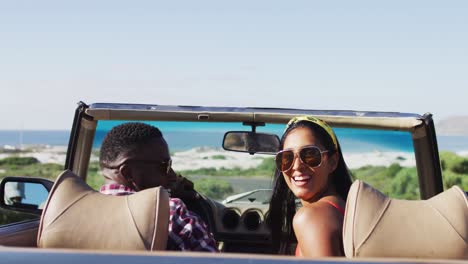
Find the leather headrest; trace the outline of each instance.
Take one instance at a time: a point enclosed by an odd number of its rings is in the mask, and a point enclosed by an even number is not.
[[[169,208],[169,197],[167,192],[160,187],[144,190],[131,195],[119,196],[105,195],[95,191],[80,178],[70,171],[65,171],[57,179],[51,190],[42,214],[38,235],[38,247],[55,248],[106,249],[119,250],[165,250],[168,236]]]
[[[464,259],[468,258],[468,201],[464,192],[457,185],[427,200],[421,200],[415,201],[392,199],[386,196],[362,181],[356,180],[352,185],[348,194],[343,231],[344,250],[347,257],[400,257],[423,258]]]

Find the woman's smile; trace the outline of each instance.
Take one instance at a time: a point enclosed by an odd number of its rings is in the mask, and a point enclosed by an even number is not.
[[[299,187],[305,186],[311,179],[312,177],[308,175],[300,175],[296,176],[292,176],[291,179],[294,184],[295,185]]]

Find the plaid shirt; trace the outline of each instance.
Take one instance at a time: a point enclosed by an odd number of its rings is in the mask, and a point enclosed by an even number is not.
[[[216,243],[211,233],[208,232],[205,224],[198,215],[188,210],[182,200],[175,198],[170,198],[169,235],[167,245],[167,250],[196,251],[204,251],[217,252]],[[117,184],[105,184],[100,189],[101,193],[109,195],[129,195],[135,193],[135,191],[123,185]]]

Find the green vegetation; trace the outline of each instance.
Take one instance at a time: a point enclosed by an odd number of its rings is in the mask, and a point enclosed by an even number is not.
[[[56,178],[63,169],[63,165],[52,163],[47,163],[41,164],[36,158],[32,157],[20,157],[14,156],[12,157],[8,157],[0,160],[0,178],[7,176],[25,176],[47,178],[53,180]]]
[[[357,179],[362,179],[387,195],[397,198],[406,199],[419,199],[419,185],[416,168],[404,168],[397,164],[393,164],[389,167],[377,166],[366,166],[358,169],[352,170],[353,176]],[[443,180],[445,190],[455,185],[457,185],[464,190],[468,190],[468,158],[459,156],[452,152],[441,152],[440,156]]]
[[[12,154],[25,153],[30,152],[30,149],[10,149],[2,147],[0,147],[0,154]]]
[[[442,170],[452,171],[453,172],[459,174],[468,174],[468,158],[459,156],[452,152],[441,152],[440,154]]]
[[[210,157],[208,156],[203,157],[204,160],[212,159],[215,160],[226,160],[227,158],[227,157],[223,155],[217,154],[218,155],[214,155]]]
[[[209,197],[213,199],[221,199],[233,193],[233,189],[231,185],[226,181],[218,179],[212,178],[206,178],[194,181],[194,186],[197,191],[204,195]]]
[[[443,175],[444,188],[447,189],[454,185],[460,186],[463,190],[468,191],[468,158],[459,156],[454,153],[450,152],[441,152],[440,154],[442,171]]]
[[[89,166],[88,167],[87,182],[93,189],[98,190],[104,183],[104,179],[102,175],[100,173],[100,167],[99,162],[90,162]]]
[[[387,195],[397,198],[408,199],[419,199],[419,186],[416,169],[403,167],[397,164],[393,164],[389,167],[381,166],[365,166],[351,171],[355,179],[362,179]],[[4,159],[0,159],[0,178],[7,176],[26,176],[47,178],[53,180],[58,176],[63,169],[63,165],[50,163],[42,164],[35,158],[13,156]],[[468,190],[468,158],[459,156],[451,152],[441,152],[440,155],[444,186],[445,189],[449,188],[454,185],[459,185],[463,190]],[[263,159],[259,167],[247,169],[235,168],[231,169],[223,168],[218,169],[214,168],[205,168],[194,170],[178,171],[185,176],[214,176],[271,177],[275,170],[274,158],[270,157]],[[232,191],[232,187],[227,182],[214,178],[213,179],[195,180],[196,189],[205,194],[213,198],[217,197],[220,193],[225,196]],[[104,179],[100,173],[99,162],[90,162],[88,170],[87,183],[95,189],[97,189],[104,183]],[[213,159],[225,159],[226,157],[222,155],[216,155],[211,157]]]
[[[39,162],[36,158],[32,157],[26,157],[10,156],[12,157],[7,157],[1,160],[0,161],[0,166],[23,166],[27,165],[38,164]]]
[[[378,166],[380,167],[367,166],[352,171],[353,175],[356,179],[361,179],[373,186],[385,194],[394,198],[405,199],[419,199],[419,187],[416,168],[404,168],[397,164],[392,164],[391,166],[387,167]]]
[[[416,168],[406,168],[402,167],[398,164],[393,164],[389,167],[379,166],[366,166],[358,169],[352,170],[353,177],[356,179],[360,179],[371,185],[379,190],[383,193],[394,198],[405,199],[419,199],[419,187]]]
[[[225,160],[227,159],[226,156],[222,155],[218,155],[220,154],[216,155],[213,155],[211,158],[214,160]]]
[[[12,156],[0,160],[0,179],[6,176],[24,176],[44,178],[54,181],[64,169],[63,165],[58,164],[54,163],[40,163],[36,158],[32,157],[22,157]],[[104,178],[99,174],[99,162],[91,162],[89,166],[88,174],[88,178],[87,180],[89,185],[97,190],[104,182]]]

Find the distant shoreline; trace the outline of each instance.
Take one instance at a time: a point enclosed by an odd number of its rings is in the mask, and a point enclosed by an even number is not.
[[[27,147],[32,145],[51,146],[67,146],[68,144],[70,133],[68,130],[27,130],[23,131],[15,130],[0,130],[0,148],[7,145],[14,148]],[[464,152],[468,151],[468,136],[437,134],[438,144],[440,151]],[[167,135],[168,142],[171,147],[171,150],[178,151],[184,151],[194,147],[193,144],[188,144],[184,141],[186,145],[181,145],[179,138],[171,137],[171,133]],[[347,146],[348,141],[352,144],[350,151],[354,151],[354,148],[360,148],[363,144],[350,142],[346,137],[340,142],[344,150]],[[207,142],[210,147],[218,147],[219,145],[215,142],[209,141],[211,142]],[[358,152],[363,150],[355,149]],[[372,151],[372,149],[367,149],[367,151]],[[98,135],[95,137],[102,136],[103,135]],[[99,144],[99,139],[98,142],[94,144]]]

